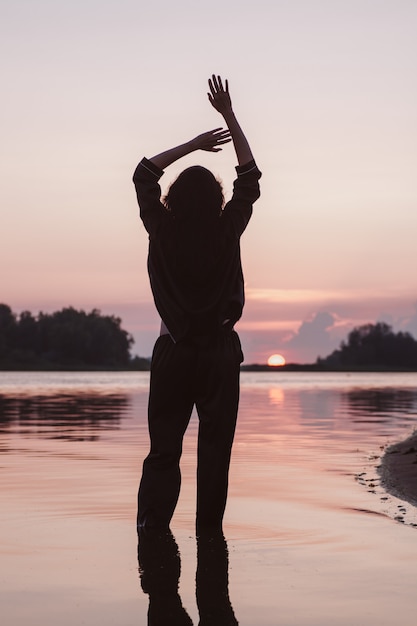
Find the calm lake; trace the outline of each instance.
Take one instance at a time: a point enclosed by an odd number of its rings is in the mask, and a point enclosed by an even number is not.
[[[406,438],[417,426],[417,374],[370,374],[244,372],[242,378],[240,411],[232,461],[229,497],[224,529],[227,546],[212,547],[213,558],[204,561],[206,576],[202,578],[204,551],[200,550],[199,605],[212,604],[213,612],[227,597],[225,572],[228,564],[229,617],[223,621],[199,614],[196,599],[197,548],[194,530],[197,417],[193,416],[184,444],[181,497],[172,525],[173,538],[165,553],[157,550],[150,563],[162,573],[172,571],[163,558],[181,558],[179,593],[185,611],[194,625],[219,626],[237,623],[250,626],[414,626],[417,612],[417,508],[386,494],[380,486],[376,469],[386,446]],[[149,598],[142,589],[138,569],[136,518],[136,495],[142,461],[148,450],[147,415],[148,372],[110,373],[0,373],[1,623],[5,626],[33,625],[146,626]],[[161,617],[155,624],[173,626],[192,622]],[[156,571],[156,586],[163,599],[162,578]],[[232,610],[237,621],[229,621]]]

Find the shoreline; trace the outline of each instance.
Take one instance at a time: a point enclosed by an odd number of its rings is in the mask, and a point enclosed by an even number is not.
[[[414,506],[417,506],[417,429],[413,434],[403,441],[392,445],[387,448],[382,459],[381,465],[378,470],[381,480],[381,485],[386,491],[392,495],[408,502]]]

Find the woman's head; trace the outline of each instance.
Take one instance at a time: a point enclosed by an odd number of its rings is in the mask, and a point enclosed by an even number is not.
[[[203,218],[218,217],[221,213],[224,201],[223,191],[221,184],[209,170],[201,166],[193,166],[184,170],[171,185],[163,201],[165,206],[172,212],[173,216],[180,218],[188,217]]]

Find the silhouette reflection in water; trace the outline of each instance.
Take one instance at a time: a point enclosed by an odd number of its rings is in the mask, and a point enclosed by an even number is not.
[[[139,534],[138,550],[139,572],[143,591],[149,595],[148,626],[193,626],[193,622],[183,606],[178,590],[181,566],[181,561],[177,543],[171,531],[140,529]],[[197,541],[196,598],[200,617],[199,626],[238,626],[229,598],[228,587],[228,553],[227,544],[222,531],[199,534]]]
[[[107,394],[78,392],[80,393],[59,393],[47,395],[23,395],[11,396],[0,394],[0,431],[12,429],[17,433],[23,432],[27,437],[32,435],[37,438],[75,440],[80,441],[97,439],[99,431],[119,429],[122,418],[128,413],[130,406],[130,398],[125,394],[119,393]]]
[[[395,415],[399,414],[403,415],[408,414],[414,418],[417,411],[417,391],[413,389],[398,389],[392,388],[355,389],[342,393],[342,398],[347,398],[349,410],[349,415],[356,417],[357,415],[372,414],[376,416],[387,417],[391,418]]]
[[[228,586],[228,551],[226,541],[222,532],[214,534],[201,533],[197,539],[196,597],[200,618],[199,626],[234,626],[238,624],[233,611],[229,597]]]

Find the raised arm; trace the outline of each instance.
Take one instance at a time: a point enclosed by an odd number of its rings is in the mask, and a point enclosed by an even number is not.
[[[244,165],[254,159],[253,155],[246,137],[241,128],[233,111],[228,86],[228,80],[226,79],[224,88],[221,77],[212,75],[212,78],[208,80],[210,92],[208,95],[209,100],[212,105],[223,117],[231,135],[235,149],[239,165]]]
[[[168,166],[179,159],[197,150],[216,152],[222,150],[221,145],[231,141],[231,134],[228,129],[217,128],[206,132],[185,143],[163,152],[149,159],[156,166],[163,170]]]

